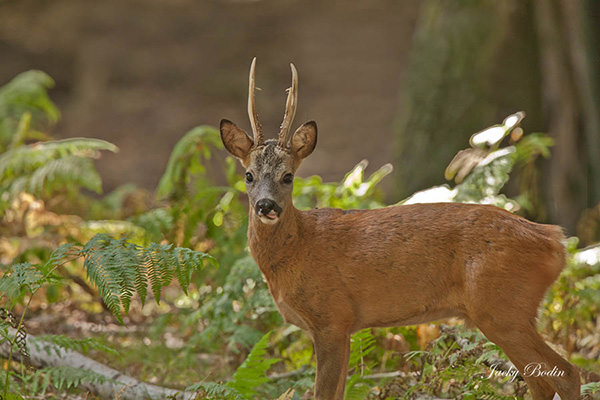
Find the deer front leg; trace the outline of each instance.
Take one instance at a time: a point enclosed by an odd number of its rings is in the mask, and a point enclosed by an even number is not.
[[[317,360],[317,366],[315,388],[315,400],[343,400],[348,367],[350,348],[350,337],[348,333],[329,333],[323,334],[318,334],[314,336],[314,344]]]

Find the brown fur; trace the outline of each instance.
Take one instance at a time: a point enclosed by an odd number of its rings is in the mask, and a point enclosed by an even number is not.
[[[579,399],[580,385],[578,371],[549,347],[538,334],[536,328],[537,310],[545,292],[564,268],[565,258],[562,229],[556,226],[537,224],[493,206],[451,203],[405,205],[365,211],[330,209],[299,211],[292,205],[292,187],[290,177],[316,146],[318,128],[314,122],[306,123],[296,130],[289,141],[280,134],[280,140],[262,140],[255,132],[254,139],[230,121],[222,120],[221,137],[227,150],[241,160],[247,175],[246,187],[250,202],[250,213],[248,235],[250,250],[266,279],[275,302],[285,320],[305,330],[313,340],[317,359],[315,397],[320,400],[343,400],[347,372],[351,334],[363,328],[416,324],[453,316],[461,317],[480,328],[485,335],[501,347],[522,374],[529,363],[545,363],[544,370],[550,371],[554,367],[564,372],[564,376],[524,376],[534,400],[551,400],[557,391],[562,400]],[[265,201],[278,205],[268,210],[261,208]]]
[[[531,362],[546,362],[550,369],[555,365],[567,373],[567,379],[527,378],[534,399],[552,399],[555,390],[565,399],[578,399],[579,387],[577,371],[548,347],[536,332],[535,321],[539,304],[547,288],[557,277],[565,263],[562,231],[559,227],[534,223],[496,207],[453,203],[400,206],[350,213],[335,209],[303,211],[288,207],[276,225],[265,225],[251,212],[248,235],[251,252],[268,282],[270,291],[285,320],[307,331],[316,344],[318,365],[316,396],[321,399],[342,399],[350,334],[363,328],[416,324],[453,316],[461,317],[473,322],[491,339],[503,348],[519,369]],[[323,357],[334,358],[339,365],[330,366],[325,373],[321,365]],[[319,342],[325,343],[320,353]]]

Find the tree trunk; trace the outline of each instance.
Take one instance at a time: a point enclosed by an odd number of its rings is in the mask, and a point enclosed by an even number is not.
[[[397,146],[400,196],[405,197],[418,190],[445,182],[443,170],[458,151],[468,145],[468,139],[472,134],[498,122],[499,104],[511,102],[502,98],[509,96],[500,93],[506,87],[500,84],[497,76],[499,72],[513,83],[519,77],[508,76],[511,71],[503,66],[511,65],[513,49],[522,47],[520,43],[505,47],[512,27],[519,27],[515,20],[515,1],[496,2],[491,0],[473,1],[451,0],[427,0],[422,6],[415,33],[409,69],[406,75],[409,79],[406,85],[397,134]],[[502,110],[503,117],[522,108],[509,104],[508,111]],[[529,94],[519,89],[520,98],[525,97]]]
[[[423,3],[414,39],[412,58],[407,75],[409,79],[400,116],[397,134],[400,196],[404,197],[417,190],[443,183],[443,169],[458,150],[465,148],[470,135],[500,121],[508,114],[522,109],[528,114],[523,126],[526,132],[548,132],[555,140],[551,159],[542,166],[542,203],[546,210],[536,210],[529,217],[559,224],[565,227],[569,234],[576,234],[576,227],[583,211],[600,203],[600,82],[598,78],[600,33],[596,23],[600,13],[600,3],[594,0],[467,1],[451,0],[429,0]],[[508,195],[515,191],[509,184]]]
[[[535,0],[536,22],[539,37],[542,66],[541,73],[544,84],[543,98],[549,134],[555,139],[547,177],[547,193],[552,202],[549,210],[551,219],[561,224],[572,234],[576,234],[576,227],[582,211],[597,204],[600,200],[600,105],[598,101],[598,87],[597,72],[592,66],[597,64],[597,43],[593,37],[598,35],[593,30],[592,12],[586,14],[586,10],[591,11],[594,5],[587,0]]]

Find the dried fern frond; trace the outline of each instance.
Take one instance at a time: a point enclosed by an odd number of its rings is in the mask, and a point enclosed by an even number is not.
[[[4,308],[0,308],[0,322],[3,322],[9,325],[11,328],[16,329],[16,333],[14,338],[14,342],[25,364],[30,364],[30,354],[29,350],[27,346],[27,331],[24,324],[19,324],[12,313]],[[1,333],[4,339],[0,339],[0,343],[6,340],[11,340],[8,336],[8,331]]]

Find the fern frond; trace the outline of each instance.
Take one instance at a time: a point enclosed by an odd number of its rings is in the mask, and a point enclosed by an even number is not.
[[[0,88],[0,151],[2,151],[11,140],[11,136],[18,131],[17,127],[23,115],[29,113],[33,120],[34,125],[54,123],[59,119],[59,111],[49,98],[47,91],[54,86],[54,81],[46,74],[40,71],[32,70],[20,74],[13,79],[7,84]]]
[[[91,350],[99,351],[101,352],[118,356],[119,354],[116,350],[103,344],[94,338],[75,339],[62,335],[41,335],[31,339],[32,346],[37,346],[37,342],[52,343],[57,346],[49,346],[45,345],[38,348],[44,348],[49,355],[54,351],[58,357],[61,355],[61,349],[70,349],[86,355]]]
[[[177,143],[172,152],[165,172],[161,178],[157,190],[157,194],[160,200],[174,195],[178,196],[183,194],[191,173],[194,168],[189,167],[194,163],[201,163],[196,165],[198,172],[204,172],[201,166],[202,159],[210,159],[210,153],[209,146],[219,149],[223,148],[219,132],[215,129],[209,126],[199,126],[186,133],[184,137]]]
[[[91,159],[100,157],[100,150],[117,151],[116,146],[104,140],[76,138],[21,146],[11,149],[0,155],[0,190],[9,192],[13,196],[18,193],[26,191],[38,197],[47,196],[57,190],[84,188],[101,193],[101,180]]]
[[[225,384],[210,382],[206,382],[195,384],[189,387],[185,390],[198,391],[202,390],[204,395],[208,395],[210,399],[218,399],[247,400],[254,399],[257,393],[255,389],[260,385],[270,381],[265,372],[280,359],[267,359],[268,340],[272,332],[271,330],[261,338],[254,346],[244,362],[240,365],[230,380]]]
[[[48,194],[58,187],[64,186],[65,182],[88,189],[97,193],[101,193],[101,179],[91,159],[76,157],[78,156],[69,156],[64,158],[52,160],[37,169],[31,174],[28,184],[28,192],[36,195],[42,193]]]
[[[42,396],[50,385],[59,390],[71,388],[79,386],[83,382],[97,383],[114,382],[116,381],[96,372],[80,368],[69,366],[59,366],[55,367],[47,367],[36,371],[32,380],[33,381],[32,390],[35,393],[41,391]]]
[[[46,281],[44,275],[40,272],[39,267],[29,263],[19,263],[11,266],[0,279],[0,299],[8,299],[11,303],[12,306],[27,293],[33,292],[42,284]]]
[[[364,360],[374,349],[376,340],[372,334],[370,329],[365,329],[354,334],[351,339],[351,347],[349,361],[349,370],[356,368],[363,364],[364,364]]]
[[[86,245],[77,247],[71,246],[62,246],[52,255],[48,264],[54,265],[61,262],[61,257],[70,258],[74,256],[84,258],[84,267],[91,282],[96,286],[106,305],[122,324],[121,307],[128,313],[133,294],[137,292],[144,305],[147,294],[147,286],[149,281],[157,304],[160,300],[162,288],[170,284],[174,276],[178,277],[179,282],[186,294],[192,272],[201,270],[208,263],[217,265],[216,260],[207,254],[189,249],[176,247],[172,245],[151,243],[145,248],[129,242],[125,239],[115,239],[105,234],[96,234]]]
[[[247,400],[244,396],[235,389],[230,387],[225,384],[214,382],[202,382],[189,386],[185,391],[190,391],[197,392],[201,395],[203,399],[218,400]]]
[[[84,138],[73,138],[47,142],[40,142],[25,146],[21,146],[3,153],[0,157],[0,179],[8,179],[32,172],[53,160],[62,159],[66,157],[73,156],[83,158],[99,158],[101,150],[105,150],[113,152],[117,152],[118,148],[113,144],[103,140]]]
[[[267,370],[280,359],[266,359],[268,346],[268,341],[272,331],[270,331],[261,338],[254,346],[244,362],[236,371],[229,382],[225,385],[236,390],[248,399],[254,398],[256,391],[256,387],[269,381],[269,379],[266,375]]]
[[[118,244],[113,246],[110,245],[113,239],[99,233],[87,243],[82,250],[82,254],[84,257],[84,267],[89,278],[97,287],[99,292],[108,308],[117,318],[122,323],[120,298],[121,294],[121,289],[118,283],[120,279],[121,270],[119,262],[115,258]],[[124,294],[125,304],[127,301],[127,293],[125,290]]]
[[[370,329],[364,329],[354,334],[351,338],[349,364],[349,371],[354,371],[346,383],[346,398],[350,400],[366,398],[367,394],[369,393],[372,381],[363,378],[365,370],[369,371],[369,367],[365,361],[367,357],[375,348],[376,341]]]
[[[346,384],[346,388],[345,400],[361,400],[366,399],[370,391],[371,387],[370,385],[366,383],[364,379],[359,375],[355,375],[357,374],[351,376]]]
[[[170,211],[166,208],[157,208],[128,219],[136,225],[144,229],[151,240],[160,240],[164,238],[163,234],[173,228],[174,224],[174,218]]]
[[[591,382],[581,386],[581,395],[592,395],[600,393],[600,382]]]

